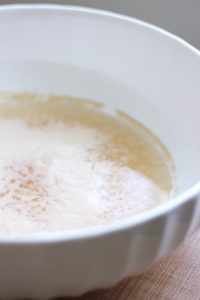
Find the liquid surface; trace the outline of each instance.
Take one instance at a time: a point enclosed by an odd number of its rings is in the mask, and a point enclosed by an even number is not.
[[[106,224],[138,214],[170,199],[173,188],[173,173],[172,162],[166,150],[153,135],[133,120],[129,122],[122,118],[112,117],[103,112],[100,106],[92,102],[53,96],[46,97],[37,95],[25,94],[5,94],[0,100],[0,234],[23,234],[40,232],[63,231]]]

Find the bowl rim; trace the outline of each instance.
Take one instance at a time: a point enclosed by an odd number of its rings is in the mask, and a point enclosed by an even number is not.
[[[23,245],[30,244],[49,244],[62,242],[66,242],[96,238],[102,236],[113,234],[134,228],[140,225],[161,217],[164,215],[169,213],[185,203],[190,201],[200,194],[200,181],[173,199],[157,206],[145,212],[139,214],[135,216],[119,220],[110,224],[103,225],[75,230],[44,233],[40,233],[19,235],[0,236],[0,244],[19,244]],[[124,23],[137,26],[145,30],[149,30],[153,33],[162,36],[184,47],[194,55],[197,55],[200,60],[200,51],[181,38],[159,27],[138,19],[120,14],[100,9],[96,9],[88,7],[58,4],[7,4],[0,7],[0,14],[7,12],[35,12],[37,13],[46,11],[50,13],[54,12],[61,13],[59,12],[73,13],[83,15],[94,16],[108,19],[111,21],[116,21],[120,23]]]

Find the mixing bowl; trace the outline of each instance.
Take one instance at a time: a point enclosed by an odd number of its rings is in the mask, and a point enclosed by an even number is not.
[[[104,226],[61,233],[0,237],[0,298],[27,298],[44,299],[68,295],[72,296],[79,295],[93,289],[109,287],[126,277],[142,273],[155,262],[173,252],[186,236],[190,235],[200,226],[200,203],[199,199],[200,189],[200,140],[199,136],[200,128],[199,114],[200,108],[200,55],[198,51],[182,40],[158,28],[138,20],[108,12],[84,8],[52,5],[17,5],[13,6],[1,6],[0,14],[0,91],[26,91],[73,96],[95,100],[103,103],[107,106],[127,113],[139,121],[156,134],[170,151],[176,165],[177,185],[176,198],[137,216]]]

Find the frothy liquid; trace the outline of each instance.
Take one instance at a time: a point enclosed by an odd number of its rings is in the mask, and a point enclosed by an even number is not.
[[[140,213],[168,200],[173,188],[172,164],[166,151],[156,138],[136,122],[129,123],[105,114],[92,103],[59,97],[50,97],[46,99],[39,96],[18,94],[4,96],[5,101],[0,101],[0,234],[21,234],[41,232],[61,231],[94,226],[110,223]]]

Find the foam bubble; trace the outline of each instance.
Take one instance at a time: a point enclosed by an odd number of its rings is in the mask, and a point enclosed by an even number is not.
[[[167,200],[168,194],[163,191],[154,183],[150,179],[128,167],[107,159],[103,154],[103,148],[109,141],[109,136],[94,128],[89,128],[76,124],[72,125],[59,123],[47,124],[41,127],[28,125],[24,120],[16,118],[0,119],[0,139],[1,143],[0,152],[0,234],[13,233],[21,234],[48,231],[59,231],[98,225],[118,220],[120,218],[130,216],[150,208],[155,205],[158,198],[160,202]]]

